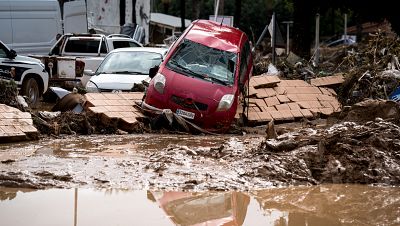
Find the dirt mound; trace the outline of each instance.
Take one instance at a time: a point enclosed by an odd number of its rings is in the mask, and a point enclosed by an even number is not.
[[[345,121],[362,122],[372,121],[378,118],[387,119],[392,121],[396,123],[400,122],[400,105],[394,101],[378,100],[367,99],[367,100],[360,102],[349,107],[344,108],[340,114],[339,118]]]

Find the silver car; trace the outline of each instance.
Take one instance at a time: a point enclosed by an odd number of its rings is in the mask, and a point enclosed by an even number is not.
[[[85,74],[92,75],[86,85],[86,92],[101,92],[124,91],[131,91],[135,84],[140,84],[144,81],[149,81],[149,70],[160,64],[164,58],[168,50],[167,48],[147,47],[133,47],[129,48],[122,48],[111,51],[100,64],[96,72],[85,70]]]

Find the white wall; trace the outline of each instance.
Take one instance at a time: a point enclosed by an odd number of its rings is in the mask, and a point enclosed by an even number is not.
[[[88,18],[89,27],[95,27],[100,28],[104,30],[108,33],[120,33],[120,18],[119,14],[120,8],[120,0],[87,0],[87,4]],[[149,29],[150,5],[150,0],[136,0],[135,11],[136,9],[136,21],[139,25],[144,27],[146,34],[146,38],[145,42],[148,43]],[[126,0],[125,15],[125,22],[128,23],[132,21],[132,0]]]

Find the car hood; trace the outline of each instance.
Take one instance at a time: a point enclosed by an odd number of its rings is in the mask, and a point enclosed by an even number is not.
[[[234,86],[225,86],[218,83],[214,83],[209,81],[198,78],[195,78],[179,74],[166,68],[164,70],[164,74],[169,74],[166,77],[166,87],[168,91],[171,95],[177,95],[183,98],[190,98],[194,100],[205,101],[212,101],[218,103],[225,94],[235,94]]]
[[[38,59],[31,57],[19,55],[17,55],[14,60],[21,62],[23,62],[29,64],[37,64],[42,62]]]
[[[139,84],[144,80],[148,78],[148,75],[142,75],[120,74],[101,74],[99,75],[95,75],[91,77],[89,81],[90,81],[96,84],[99,89],[116,90],[122,90],[127,91],[131,90],[133,86],[135,83]]]

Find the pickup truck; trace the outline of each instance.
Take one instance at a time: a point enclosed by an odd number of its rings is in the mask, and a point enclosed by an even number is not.
[[[50,84],[61,84],[61,86],[68,88],[78,86],[84,87],[88,79],[84,76],[83,71],[86,69],[95,71],[107,53],[117,48],[132,47],[142,47],[142,44],[126,35],[120,34],[113,34],[109,35],[99,34],[63,34],[58,40],[52,48],[50,49],[49,56],[40,56],[30,55],[33,57],[40,59],[45,65],[46,69],[50,75]]]
[[[40,100],[40,97],[48,90],[48,85],[49,75],[45,69],[45,65],[38,60],[30,57],[19,55],[13,49],[9,49],[0,39],[0,80],[4,80],[8,81],[13,80],[18,85],[19,93],[20,93],[28,98],[29,106],[32,108],[36,108]]]

